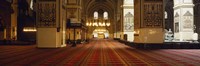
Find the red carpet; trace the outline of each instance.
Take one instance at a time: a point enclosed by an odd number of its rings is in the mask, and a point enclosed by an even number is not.
[[[0,66],[81,66],[79,65],[86,66],[126,66],[124,65],[131,66],[199,66],[200,64],[200,50],[198,49],[170,49],[150,50],[146,50],[136,49],[125,45],[113,40],[107,40],[102,39],[100,40],[94,40],[92,41],[88,44],[80,44],[76,46],[78,47],[72,47],[68,46],[64,48],[54,49],[37,49],[35,45],[15,46],[0,46]]]

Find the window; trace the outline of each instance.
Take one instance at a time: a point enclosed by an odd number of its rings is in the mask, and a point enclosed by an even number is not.
[[[166,10],[165,13],[165,19],[169,18],[168,17]]]
[[[98,19],[98,12],[95,11],[94,14],[94,19]]]
[[[103,19],[108,19],[108,12],[104,12],[103,17],[105,18]]]
[[[30,7],[31,10],[33,10],[33,0],[31,0]]]

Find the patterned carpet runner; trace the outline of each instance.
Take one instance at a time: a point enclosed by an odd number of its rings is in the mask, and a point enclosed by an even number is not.
[[[80,44],[75,47],[68,46],[64,48],[54,49],[42,49],[36,48],[36,46],[35,45],[15,46],[7,46],[9,45],[4,46],[0,46],[0,66],[199,66],[200,64],[200,50],[198,49],[166,49],[148,50],[136,49],[125,45],[113,40],[105,39],[96,39],[87,44]]]

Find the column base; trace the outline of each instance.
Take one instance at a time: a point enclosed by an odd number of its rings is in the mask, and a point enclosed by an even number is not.
[[[148,44],[151,43],[155,44],[159,44],[164,42],[164,32],[163,28],[141,28],[139,29],[135,29],[136,32],[138,32],[134,34],[134,43],[144,43]]]
[[[37,28],[37,47],[40,48],[57,48],[62,47],[60,36],[59,32],[57,32],[57,28]]]
[[[134,40],[134,32],[124,32],[124,34],[127,34],[127,41],[129,42],[133,42]]]

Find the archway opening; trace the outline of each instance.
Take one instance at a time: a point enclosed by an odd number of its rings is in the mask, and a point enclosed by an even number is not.
[[[110,38],[109,37],[109,31],[107,29],[103,28],[98,28],[94,30],[92,36],[93,34],[93,38],[104,39]]]

